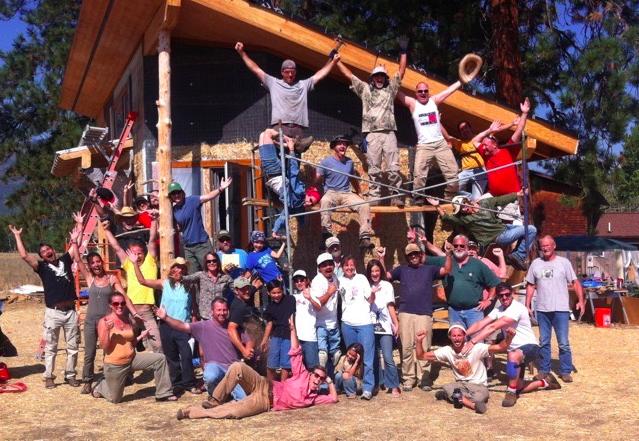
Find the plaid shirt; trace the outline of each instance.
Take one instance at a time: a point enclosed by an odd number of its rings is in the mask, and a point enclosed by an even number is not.
[[[202,319],[210,319],[210,313],[212,301],[217,297],[226,297],[224,293],[231,292],[232,282],[231,277],[225,274],[220,274],[214,281],[206,271],[199,271],[184,278],[184,282],[189,288],[195,285],[199,285],[199,290],[197,299],[199,314]]]

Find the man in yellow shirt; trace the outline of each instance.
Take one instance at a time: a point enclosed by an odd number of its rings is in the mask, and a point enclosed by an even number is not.
[[[137,311],[139,318],[143,321],[145,329],[149,330],[149,337],[143,341],[146,347],[156,353],[163,353],[158,325],[153,310],[155,303],[154,289],[143,286],[138,282],[133,264],[108,227],[108,221],[103,223],[107,241],[122,263],[122,269],[126,272],[127,288],[127,294]],[[156,239],[157,233],[157,212],[152,212],[152,221],[150,231],[149,240],[147,244],[135,241],[131,241],[128,246],[128,250],[135,254],[142,273],[147,280],[158,278]]]

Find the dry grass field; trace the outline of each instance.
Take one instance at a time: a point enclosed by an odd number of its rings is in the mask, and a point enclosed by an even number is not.
[[[34,284],[41,285],[41,281],[37,275],[19,256],[17,253],[0,253],[0,299],[12,289],[23,284]]]
[[[21,301],[10,304],[0,319],[3,330],[18,348],[20,357],[6,359],[14,379],[25,382],[30,390],[20,394],[0,394],[0,439],[23,440],[92,439],[126,440],[135,439],[296,440],[396,440],[421,438],[443,440],[632,440],[639,439],[639,428],[637,424],[639,387],[637,379],[639,327],[617,327],[610,329],[596,329],[588,324],[573,324],[571,329],[575,363],[579,370],[574,382],[557,391],[535,393],[522,397],[513,409],[501,408],[504,386],[497,381],[491,385],[491,397],[487,414],[479,415],[434,400],[434,394],[415,390],[396,399],[382,393],[369,402],[342,400],[336,405],[286,412],[272,412],[244,420],[215,421],[211,420],[177,421],[174,414],[181,407],[197,403],[203,398],[186,394],[178,403],[158,403],[154,402],[152,376],[137,373],[133,386],[126,388],[124,402],[118,405],[79,394],[79,390],[60,384],[65,357],[62,344],[56,369],[58,388],[45,390],[41,378],[44,366],[32,358],[40,335],[44,305],[36,301]],[[437,383],[442,384],[451,378],[450,370],[444,369]]]

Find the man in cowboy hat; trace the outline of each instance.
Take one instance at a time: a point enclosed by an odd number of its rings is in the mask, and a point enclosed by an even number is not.
[[[484,247],[494,243],[500,246],[506,246],[514,242],[518,243],[517,248],[510,255],[506,256],[506,262],[520,270],[528,270],[527,259],[529,249],[526,249],[525,230],[524,225],[504,224],[497,216],[498,207],[503,207],[512,202],[516,201],[518,197],[523,197],[523,190],[518,192],[496,197],[483,199],[478,201],[470,201],[466,196],[454,196],[453,201],[453,215],[449,215],[438,205],[437,210],[443,222],[449,222],[455,226],[463,228],[465,232],[472,236]],[[528,225],[528,243],[530,249],[534,244],[537,231],[534,225]]]
[[[354,75],[351,70],[340,61],[337,62],[337,66],[344,76],[352,83],[351,88],[356,95],[362,100],[362,133],[366,135],[365,142],[367,143],[366,156],[368,167],[368,174],[371,180],[377,183],[382,181],[382,160],[386,165],[387,169],[385,170],[390,186],[401,188],[402,180],[399,170],[399,153],[395,133],[397,129],[394,112],[394,101],[397,94],[406,69],[408,40],[400,37],[400,57],[398,71],[391,79],[383,65],[376,66],[371,73],[368,83],[361,80]],[[368,194],[369,199],[379,198],[381,194],[380,186],[370,183]],[[392,202],[396,206],[403,207],[404,203],[402,198],[399,194]]]
[[[347,175],[356,175],[352,160],[344,155],[352,140],[346,135],[339,135],[331,141],[330,146],[332,154],[321,161],[316,173],[317,185],[323,178],[324,192],[320,202],[322,209],[329,209],[336,206],[358,204],[352,207],[359,213],[360,230],[359,231],[360,247],[367,248],[371,246],[370,239],[373,233],[371,226],[370,208],[359,195],[360,191],[358,180]],[[321,221],[324,240],[332,235],[332,229],[331,212],[329,210],[321,212]],[[351,184],[355,190],[354,194],[351,189]]]

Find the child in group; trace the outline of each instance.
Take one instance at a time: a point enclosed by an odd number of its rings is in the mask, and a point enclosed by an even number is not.
[[[256,271],[265,284],[274,280],[282,278],[282,274],[275,260],[279,259],[283,253],[286,244],[284,241],[277,252],[267,246],[265,242],[265,234],[260,231],[253,231],[250,238],[253,249],[247,256],[247,272]],[[244,276],[250,278],[250,273]]]
[[[281,280],[273,280],[266,284],[270,302],[265,311],[263,316],[267,323],[261,345],[262,353],[268,352],[267,369],[267,378],[271,381],[276,380],[276,371],[281,370],[279,381],[284,381],[289,377],[291,367],[289,355],[291,342],[290,337],[289,319],[295,312],[296,306],[295,297],[284,294],[284,288]]]
[[[361,343],[352,343],[347,349],[346,354],[341,357],[335,369],[335,382],[338,392],[342,391],[346,394],[347,398],[355,398],[358,391],[362,389],[363,365],[363,359],[364,349]]]

